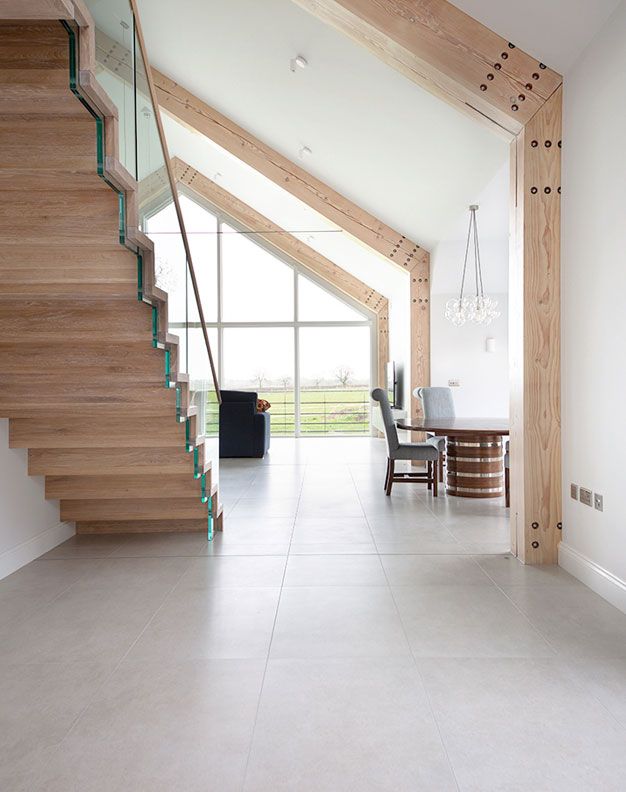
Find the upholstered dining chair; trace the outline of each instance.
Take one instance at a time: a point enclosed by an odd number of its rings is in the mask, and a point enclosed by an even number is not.
[[[436,419],[450,419],[455,418],[455,408],[451,389],[448,387],[421,387],[413,390],[413,395],[421,401],[425,420]],[[439,453],[439,480],[443,482],[443,471],[445,452],[446,438],[441,436],[430,436],[428,441],[437,446]]]
[[[421,481],[427,483],[428,489],[432,489],[434,497],[438,497],[437,463],[439,452],[437,447],[430,442],[420,443],[400,443],[395,422],[393,418],[386,391],[381,388],[375,388],[371,393],[372,398],[380,404],[388,451],[387,470],[384,488],[388,497],[391,493],[393,482],[412,482]],[[416,461],[423,461],[427,463],[426,473],[419,472],[395,473],[395,464],[397,460]]]

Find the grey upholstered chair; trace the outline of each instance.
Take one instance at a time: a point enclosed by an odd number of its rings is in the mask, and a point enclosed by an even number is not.
[[[504,466],[505,478],[505,505],[507,508],[510,507],[510,442],[508,439],[505,444]]]
[[[437,462],[439,454],[437,447],[431,443],[400,443],[395,422],[390,408],[386,391],[381,388],[375,388],[371,394],[372,398],[380,404],[388,451],[387,470],[384,488],[387,496],[391,494],[393,482],[422,481],[428,484],[428,489],[432,489],[436,498],[438,494],[437,469]],[[396,460],[423,461],[427,463],[426,473],[419,472],[395,473],[395,464]]]
[[[421,387],[414,390],[413,395],[421,400],[425,419],[451,419],[455,417],[455,408],[451,389],[448,387]],[[429,441],[437,446],[439,453],[439,479],[443,482],[443,469],[446,438],[441,436],[430,436]]]

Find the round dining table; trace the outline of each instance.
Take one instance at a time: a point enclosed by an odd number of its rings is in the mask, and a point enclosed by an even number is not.
[[[460,497],[483,498],[497,498],[505,495],[504,476],[504,454],[503,437],[509,435],[509,424],[507,419],[471,418],[434,419],[428,420],[416,417],[410,421],[404,420],[397,421],[397,428],[414,432],[423,432],[446,437],[446,493]]]

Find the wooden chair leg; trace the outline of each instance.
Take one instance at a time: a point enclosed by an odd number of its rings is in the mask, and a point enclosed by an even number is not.
[[[432,464],[433,497],[438,497],[438,464],[436,460]]]
[[[387,462],[386,471],[384,485],[383,489],[386,491],[387,489],[389,479],[390,463],[391,461],[388,457]]]
[[[505,505],[508,509],[510,506],[510,469],[505,467]]]
[[[395,463],[394,459],[389,459],[388,477],[387,482],[386,491],[386,495],[390,496],[392,488],[393,482]]]
[[[427,463],[427,476],[428,490],[432,489],[433,474],[432,473],[433,464],[430,460]]]

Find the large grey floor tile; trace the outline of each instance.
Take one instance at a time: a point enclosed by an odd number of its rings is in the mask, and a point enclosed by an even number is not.
[[[284,586],[387,586],[387,581],[378,555],[350,555],[346,554],[338,555],[324,554],[320,555],[291,555],[288,561]]]
[[[244,792],[339,792],[345,790],[364,792],[451,792],[456,786],[416,670],[410,660],[270,661],[265,680]]]
[[[517,659],[455,660],[438,658],[418,662],[460,789],[465,792],[619,792],[626,788],[626,731],[568,673],[559,660],[521,660]]]
[[[434,586],[399,586],[393,588],[394,596],[414,654],[418,657],[540,657],[553,656],[554,652],[527,620],[494,585],[438,585]]]
[[[539,586],[531,587],[513,586],[503,588],[508,595],[558,652],[567,656],[626,657],[626,615],[608,603],[589,589],[577,583],[560,586]]]
[[[43,559],[97,558],[110,556],[115,550],[124,540],[124,536],[112,535],[76,535],[56,547],[41,557]]]
[[[238,545],[249,544],[277,545],[289,542],[293,531],[294,516],[272,517],[259,512],[258,516],[237,516],[233,514],[228,520],[223,532],[216,533],[211,546],[234,544]]]
[[[215,556],[193,560],[177,586],[177,590],[219,587],[278,587],[282,585],[286,562],[286,556],[250,556]]]
[[[486,573],[496,584],[506,586],[517,586],[556,585],[572,583],[578,584],[577,580],[559,566],[553,565],[537,566],[525,565],[509,553],[505,554],[475,556],[475,560]]]
[[[471,585],[475,584],[493,585],[491,580],[471,557],[461,557],[450,555],[382,555],[381,560],[389,583],[393,586],[418,585]]]
[[[50,662],[30,664],[24,663],[2,667],[0,675],[0,765],[17,767],[39,750],[59,743],[113,669],[113,665],[104,663],[83,663]]]
[[[159,594],[166,594],[173,588],[190,565],[192,559],[184,557],[136,557],[131,558],[111,557],[94,563],[89,573],[81,577],[73,586],[75,592],[98,589],[118,591],[138,591],[145,595],[150,593]]]
[[[112,662],[120,660],[161,605],[166,595],[163,590],[150,589],[78,588],[72,586],[57,598],[8,631],[0,645],[0,664],[60,662]]]
[[[208,543],[207,532],[189,533],[166,533],[126,535],[118,547],[113,550],[111,557],[137,558],[142,557],[169,557],[173,556],[186,557],[202,556],[208,553]]]
[[[49,792],[127,792],[131,790],[139,792],[204,792],[211,790],[234,792],[241,790],[262,679],[263,661],[195,661],[177,664],[155,661],[150,663],[123,663],[89,707],[48,765],[41,773],[37,788]]]
[[[377,553],[368,524],[364,517],[347,517],[343,516],[327,517],[309,517],[296,517],[290,550],[290,554],[347,553]]]
[[[46,561],[36,560],[0,581],[0,633],[15,621],[24,619],[39,608],[53,600],[81,578],[89,574],[100,561],[90,559],[80,560],[68,560]]]
[[[129,660],[161,658],[165,662],[193,659],[227,658],[260,658],[267,657],[280,589],[265,587],[216,588],[179,588],[172,593],[129,653]]]
[[[274,518],[294,517],[298,508],[299,499],[297,496],[285,497],[276,497],[268,498],[261,495],[253,498],[245,497],[240,498],[236,503],[230,515],[233,518],[253,518],[258,517],[267,518],[276,517]]]
[[[591,694],[602,703],[611,714],[626,728],[626,656],[615,658],[604,658],[590,657],[580,658],[567,662],[567,666]]]
[[[321,587],[296,587],[283,589],[271,650],[271,657],[276,658],[407,657],[410,651],[390,593],[386,587]]]

